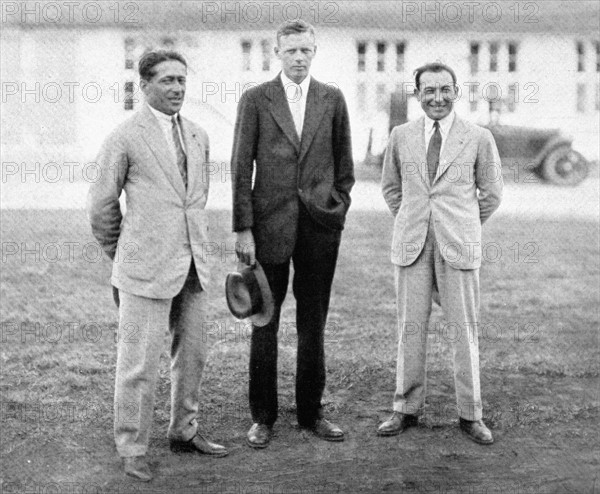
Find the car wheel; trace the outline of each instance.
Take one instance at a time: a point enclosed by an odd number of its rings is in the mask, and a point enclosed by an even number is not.
[[[550,151],[544,160],[542,168],[542,174],[543,178],[553,184],[574,186],[583,181],[588,176],[588,163],[584,156],[578,152],[573,150],[570,146],[559,146]]]

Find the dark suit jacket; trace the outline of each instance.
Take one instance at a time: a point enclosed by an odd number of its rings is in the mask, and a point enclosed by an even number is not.
[[[233,230],[237,232],[252,227],[256,248],[257,260],[264,263],[282,263],[290,259],[296,240],[300,200],[313,219],[327,229],[342,230],[350,203],[350,192],[354,182],[349,116],[344,98],[340,90],[311,79],[308,91],[302,137],[298,139],[280,75],[274,79],[244,92],[239,103],[232,156],[233,177]],[[253,170],[255,174],[254,186],[252,182]]]

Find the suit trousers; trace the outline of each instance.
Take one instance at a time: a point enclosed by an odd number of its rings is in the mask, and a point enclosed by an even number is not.
[[[202,290],[192,261],[189,274],[181,291],[172,299],[153,299],[134,295],[120,290],[119,295],[120,299],[114,408],[114,433],[117,450],[120,456],[125,457],[144,455],[147,451],[153,414],[160,356],[168,329],[171,336],[171,417],[168,433],[169,439],[189,440],[196,434],[199,403],[199,387],[206,359],[207,344],[203,336],[202,325],[206,318],[206,292]]]
[[[438,288],[443,312],[446,320],[443,325],[438,325],[435,333],[442,341],[452,343],[454,363],[454,377],[458,415],[468,420],[479,420],[482,416],[480,389],[478,338],[479,300],[479,269],[463,270],[453,268],[442,256],[430,221],[424,248],[415,262],[408,266],[396,266],[395,274],[397,298],[398,324],[398,346],[396,388],[393,404],[394,411],[416,415],[420,414],[424,405],[426,393],[426,369],[427,339],[434,286]]]
[[[332,285],[342,231],[332,230],[315,222],[301,203],[298,224],[298,234],[292,256],[294,270],[293,293],[296,300],[296,326],[298,339],[297,354],[296,385],[295,389],[298,421],[300,426],[310,427],[322,416],[321,401],[326,382],[325,367],[324,335]],[[276,421],[278,405],[277,392],[277,335],[279,327],[281,308],[287,292],[290,266],[290,261],[280,264],[261,263],[273,294],[275,309],[273,318],[269,324],[263,327],[253,326],[251,341],[249,373],[249,401],[253,421],[271,426]]]

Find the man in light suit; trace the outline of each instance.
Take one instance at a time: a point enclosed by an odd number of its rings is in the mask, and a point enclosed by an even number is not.
[[[151,481],[152,475],[145,459],[152,419],[159,360],[166,330],[171,332],[171,418],[168,434],[171,450],[178,452],[197,452],[214,456],[226,456],[226,449],[203,438],[198,431],[199,386],[207,354],[201,326],[207,317],[208,267],[202,245],[207,242],[208,224],[205,209],[208,193],[207,163],[209,156],[208,136],[204,130],[179,114],[185,95],[187,67],[185,59],[177,52],[156,51],[145,54],[139,62],[140,86],[147,102],[137,113],[116,128],[104,142],[97,158],[102,174],[89,190],[88,211],[94,235],[113,262],[111,283],[118,289],[119,321],[114,409],[115,413],[114,431],[116,446],[127,474],[143,481]],[[126,211],[123,216],[119,201],[122,192],[126,193]]]
[[[393,128],[385,155],[382,178],[383,195],[392,213],[395,217],[391,258],[395,266],[399,338],[396,391],[393,402],[393,415],[378,427],[378,434],[382,436],[395,435],[416,424],[425,401],[426,344],[433,292],[439,291],[441,305],[447,321],[442,332],[453,343],[454,373],[460,428],[471,439],[481,444],[492,444],[492,434],[482,421],[477,324],[479,320],[479,270],[482,255],[481,226],[499,206],[503,187],[499,154],[490,131],[460,119],[453,110],[453,103],[457,97],[456,75],[451,68],[438,62],[418,68],[415,72],[416,94],[425,113],[424,118]]]
[[[324,332],[341,234],[350,202],[350,192],[354,182],[349,119],[344,97],[337,88],[323,84],[310,77],[309,70],[316,51],[314,28],[303,21],[291,21],[278,29],[275,52],[282,65],[282,72],[274,79],[245,92],[239,102],[232,157],[233,176],[233,229],[236,233],[236,249],[242,262],[251,265],[258,259],[264,270],[275,301],[275,313],[270,323],[263,327],[254,326],[251,339],[249,397],[253,423],[246,440],[251,447],[262,448],[268,445],[277,413],[277,336],[281,306],[286,296],[291,259],[294,266],[293,292],[297,303],[296,323],[298,338],[296,394],[298,424],[326,440],[341,441],[344,437],[343,431],[323,417],[321,402],[325,381]]]

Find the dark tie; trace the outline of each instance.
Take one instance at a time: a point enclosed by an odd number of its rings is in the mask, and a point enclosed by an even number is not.
[[[172,136],[175,148],[177,165],[180,171],[185,186],[187,189],[187,160],[185,152],[182,145],[179,133],[177,118],[174,115],[172,118]]]
[[[430,140],[427,152],[427,160],[428,172],[430,179],[430,183],[433,183],[437,170],[439,162],[440,156],[440,151],[442,142],[442,138],[441,133],[439,127],[439,122],[435,120],[434,125],[434,132]]]

